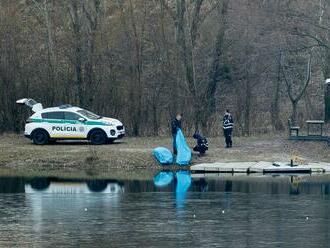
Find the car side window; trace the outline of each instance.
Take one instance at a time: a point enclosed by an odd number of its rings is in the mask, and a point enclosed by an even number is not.
[[[80,117],[81,119],[81,116],[75,113],[71,112],[65,112],[64,115],[65,118],[63,119],[68,120],[79,120]]]
[[[43,119],[64,119],[64,112],[50,112],[46,113],[42,113],[41,115]]]

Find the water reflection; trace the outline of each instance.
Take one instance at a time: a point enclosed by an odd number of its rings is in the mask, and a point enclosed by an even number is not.
[[[187,191],[196,192],[230,192],[253,193],[282,194],[289,194],[293,195],[306,194],[311,194],[330,195],[330,175],[313,176],[309,175],[280,175],[268,176],[257,175],[243,176],[223,175],[206,177],[202,175],[191,174],[187,171],[179,171],[175,172],[167,171],[161,171],[155,175],[152,180],[138,180],[90,179],[86,180],[82,179],[68,179],[40,177],[29,178],[21,177],[0,177],[0,193],[72,193],[117,193],[164,192],[173,192],[184,197]]]
[[[174,179],[175,183],[175,188],[176,204],[177,208],[183,208],[186,196],[186,193],[191,185],[192,179],[189,171],[179,171],[175,172],[175,176],[174,178],[174,173],[170,171],[160,171],[154,178],[154,182],[155,186],[159,188],[163,188],[170,185],[173,181]]]
[[[0,193],[56,193],[60,194],[91,193],[123,193],[124,191],[123,183],[113,180],[69,180],[54,178],[49,178],[37,177],[30,179],[31,178],[15,177],[0,177]]]
[[[0,177],[0,193],[24,193],[25,179],[21,177]]]
[[[162,171],[157,174],[156,175],[153,180],[156,187],[160,187],[160,188],[168,186],[173,180],[174,176],[173,177],[173,172],[166,171]]]
[[[176,173],[176,182],[177,180],[176,188],[175,193],[176,191],[176,205],[179,209],[184,207],[185,200],[186,196],[186,192],[187,192],[191,184],[192,179],[191,178],[190,173],[186,171],[179,171],[177,172]]]
[[[193,187],[194,187],[196,191],[203,192],[207,192],[208,190],[208,184],[205,178],[199,178],[201,179],[197,179],[193,181]]]
[[[303,176],[299,175],[285,176],[270,176],[256,175],[244,176],[222,175],[196,175],[185,171],[169,172],[163,171],[148,180],[81,179],[10,177],[0,177],[0,211],[0,247],[84,246],[89,247],[99,246],[128,247],[189,247],[193,246],[208,247],[327,247],[330,241],[330,200],[329,195],[330,177],[326,175],[320,176]]]

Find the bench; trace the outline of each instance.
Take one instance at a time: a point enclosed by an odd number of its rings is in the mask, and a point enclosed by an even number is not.
[[[312,125],[321,127],[320,128],[320,133],[316,135],[317,136],[323,136],[323,126],[325,123],[325,121],[321,120],[308,120],[306,121],[308,129],[307,130],[307,135],[310,136],[315,136],[315,135],[316,134],[312,135],[314,134],[310,134],[310,126]]]
[[[288,119],[289,134],[290,138],[292,135],[293,137],[292,132],[294,132],[297,134],[294,136],[299,136],[299,132],[300,128],[299,126],[293,126],[292,123],[291,119]]]

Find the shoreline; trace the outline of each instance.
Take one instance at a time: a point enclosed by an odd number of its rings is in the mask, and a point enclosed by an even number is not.
[[[94,146],[84,142],[63,142],[42,146],[34,145],[31,141],[20,135],[7,134],[0,136],[0,169],[6,169],[30,171],[37,171],[41,173],[45,173],[55,171],[62,171],[71,172],[75,171],[86,172],[87,174],[112,173],[111,171],[121,171],[122,174],[126,174],[132,171],[139,171],[143,172],[167,169],[175,170],[182,169],[189,169],[189,166],[182,167],[178,166],[162,166],[153,158],[152,153],[153,148],[160,146],[171,147],[171,137],[156,137],[126,138],[111,145]],[[330,162],[330,156],[328,144],[321,142],[314,142],[292,141],[287,140],[285,136],[254,136],[250,137],[234,137],[234,147],[230,149],[223,148],[222,138],[209,138],[210,149],[205,156],[200,157],[193,152],[192,166],[199,163],[230,162],[261,161],[275,162],[273,161],[290,161],[292,154],[298,155],[309,162]],[[189,146],[193,147],[194,143],[193,139],[187,139]]]

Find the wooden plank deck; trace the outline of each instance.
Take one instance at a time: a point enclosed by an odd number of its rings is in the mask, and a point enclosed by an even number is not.
[[[270,162],[261,161],[259,162],[240,162],[218,163],[207,163],[194,165],[189,168],[194,173],[248,173],[246,174],[253,173],[261,173],[265,174],[270,173],[330,173],[330,163],[310,163],[303,165],[294,166],[292,167],[286,163],[276,162],[277,166],[275,166]]]

